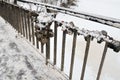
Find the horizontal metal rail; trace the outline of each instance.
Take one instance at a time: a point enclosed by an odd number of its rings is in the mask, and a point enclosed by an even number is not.
[[[86,46],[85,51],[82,68],[80,79],[80,80],[84,80],[84,76],[86,71],[87,63],[87,62],[89,55],[90,44],[91,42],[94,38],[98,40],[96,41],[99,43],[105,42],[105,44],[102,57],[100,63],[97,76],[96,80],[100,80],[100,78],[104,64],[105,59],[107,54],[106,55],[108,48],[110,48],[114,50],[112,51],[119,52],[120,50],[120,41],[113,39],[115,38],[110,37],[106,31],[92,31],[83,29],[79,29],[79,28],[75,26],[73,22],[68,22],[55,20],[55,18],[54,17],[51,21],[41,22],[37,22],[37,18],[38,14],[35,12],[24,9],[23,8],[16,5],[11,4],[1,1],[0,2],[0,16],[1,16],[15,28],[17,32],[24,36],[27,39],[39,50],[39,48],[44,55],[45,53],[46,62],[46,66],[49,62],[50,64],[51,55],[53,56],[53,60],[52,62],[54,66],[57,65],[58,61],[58,56],[59,52],[58,48],[57,48],[59,44],[62,44],[61,51],[61,60],[60,68],[59,70],[64,72],[65,70],[65,59],[67,54],[66,53],[66,48],[69,46],[66,46],[67,35],[69,35],[73,36],[72,45],[71,55],[70,59],[69,80],[71,80],[73,79],[74,67],[76,56],[75,57],[76,53],[77,37],[82,36],[84,36],[84,38],[86,42]],[[42,5],[50,9],[55,9],[56,11],[74,15],[75,16],[84,16],[85,18],[85,14],[82,15],[78,15],[77,12],[72,11],[68,9],[57,7],[51,5],[39,3],[35,3],[21,0],[18,0],[27,3],[31,3],[36,5]],[[104,19],[106,23],[104,24],[108,25],[107,22],[110,26],[110,22],[109,21],[117,23],[119,23],[119,20],[114,20],[106,18],[103,19],[103,16],[102,18],[98,17],[96,18],[92,16],[91,18],[94,19],[94,20],[89,19],[92,21],[96,21],[97,18],[101,18],[97,20],[104,23]],[[57,34],[59,33],[58,29],[60,29],[57,27],[61,27],[62,29],[62,38],[61,43],[58,44],[58,41],[59,37]],[[49,37],[54,37],[54,47],[50,44],[51,38]],[[52,32],[51,25],[53,22],[54,24],[53,30]],[[87,15],[85,19],[86,19],[90,18],[91,15]],[[51,52],[51,47],[53,47],[53,54],[49,53]],[[48,18],[49,17],[51,17],[50,13],[46,13],[46,15],[49,14]],[[44,15],[40,15],[41,17]],[[41,26],[41,25],[45,25],[43,26],[45,27]],[[119,28],[120,28],[120,27],[116,27]],[[41,47],[40,45],[41,42]],[[82,14],[81,12],[80,14]],[[103,21],[101,21],[102,19]],[[111,24],[113,24],[112,22]],[[38,24],[42,24],[40,25]],[[78,65],[80,65],[79,63]],[[108,19],[108,22],[107,21]],[[47,51],[44,51],[45,50]]]
[[[17,0],[17,1],[25,3],[31,3],[31,4],[44,6],[48,9],[49,9],[59,12],[66,14],[67,14],[81,18],[87,20],[99,23],[106,25],[113,26],[111,27],[119,28],[120,30],[120,19],[119,19],[108,17],[103,16],[89,13],[84,12],[80,11],[78,11],[80,12],[69,9],[65,8],[52,5],[43,3],[38,2],[40,3],[36,2],[33,2],[21,0]]]

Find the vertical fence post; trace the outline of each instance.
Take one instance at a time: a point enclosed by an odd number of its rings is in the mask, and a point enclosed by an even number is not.
[[[16,15],[16,11],[15,6],[13,6],[13,10],[14,14],[13,19],[14,29],[18,30],[16,28],[16,20],[17,16]]]
[[[20,23],[19,22],[20,18],[19,13],[19,9],[20,8],[16,7],[16,16],[17,14],[16,18],[17,16],[16,20],[17,18],[16,22],[17,21],[16,23],[17,27],[16,25],[18,33],[20,33]]]
[[[28,32],[27,21],[27,13],[25,9],[24,13],[24,17],[25,23],[25,28],[26,32],[25,30],[26,34],[26,39],[28,39]]]
[[[49,58],[50,60],[50,38],[48,38],[48,42],[46,44],[46,66],[48,63]]]
[[[57,52],[57,29],[58,25],[56,21],[55,20],[54,31],[54,65],[56,65]]]
[[[44,45],[45,44],[41,43],[41,53],[44,53]]]
[[[49,58],[50,60],[50,40],[49,35],[47,38],[48,40],[46,44],[46,66],[48,63]],[[50,25],[49,23],[47,27],[46,25],[47,31],[47,36],[49,33],[48,29],[49,30],[50,29]]]
[[[30,19],[30,13],[29,11],[27,16],[28,22],[28,28],[29,38],[30,43],[31,41],[31,32]]]
[[[14,4],[17,4],[17,0],[14,0]]]
[[[108,47],[108,43],[106,41],[103,53],[100,64],[97,76],[96,80],[99,80],[100,78],[100,77],[102,70],[105,59]]]
[[[72,50],[71,61],[70,68],[69,79],[72,80],[73,69],[74,63],[75,54],[76,44],[77,35],[77,31],[74,32],[73,41]]]
[[[50,27],[52,23],[52,22],[47,25],[49,26],[46,26],[47,30],[47,36],[48,42],[46,44],[46,66],[48,63],[49,58],[50,60],[50,38],[49,33]]]
[[[22,15],[22,11],[21,7],[19,7],[20,17],[20,25],[21,33],[23,36],[23,26]]]
[[[24,9],[23,11],[21,7],[21,12],[22,24],[22,30],[24,38],[25,36],[25,23],[24,20],[25,22],[24,17]]]
[[[22,23],[21,16],[21,10],[19,6],[18,9],[18,15],[19,19],[18,20],[19,27],[19,31],[22,35],[22,26],[21,21]]]
[[[87,39],[86,47],[84,59],[83,63],[81,76],[80,80],[83,80],[84,78],[85,71],[87,62],[88,55],[90,44],[90,36],[88,36]]]
[[[34,31],[35,27],[34,29],[34,23],[33,16],[31,16],[31,20],[32,32],[32,37],[33,45],[35,45],[35,35],[34,37],[35,29]]]
[[[63,37],[62,42],[62,49],[61,62],[61,71],[65,70],[64,69],[64,62],[65,54],[65,50],[66,38],[66,31],[63,31],[63,35],[62,39]]]

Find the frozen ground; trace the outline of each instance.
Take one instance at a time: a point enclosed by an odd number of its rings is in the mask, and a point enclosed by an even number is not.
[[[10,25],[5,23],[5,22],[0,16],[0,80],[67,80],[55,70],[51,67],[50,66],[46,66],[44,61],[45,61],[43,57],[37,52],[36,51],[33,47],[20,37]]]

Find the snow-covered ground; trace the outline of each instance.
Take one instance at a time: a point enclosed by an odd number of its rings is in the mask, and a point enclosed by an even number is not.
[[[17,33],[9,24],[6,24],[4,20],[0,17],[0,80],[66,80],[66,78],[65,78],[52,67],[50,66],[46,66],[45,64],[45,60],[31,45],[23,38],[19,35]]]

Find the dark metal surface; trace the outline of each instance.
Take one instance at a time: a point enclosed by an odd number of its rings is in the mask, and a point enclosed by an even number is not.
[[[31,41],[31,27],[30,22],[31,24],[30,19],[30,11],[27,16],[28,22],[28,26],[29,38],[30,43]]]
[[[76,45],[77,35],[77,31],[75,31],[74,34],[73,38],[72,51],[71,59],[70,70],[69,79],[72,80],[73,71],[74,63],[75,53]]]
[[[63,35],[62,39],[63,37],[62,42],[62,50],[61,63],[61,71],[65,70],[64,69],[64,64],[65,54],[65,50],[66,38],[66,33],[67,32],[63,31]]]
[[[58,25],[56,21],[55,21],[54,25],[55,23],[54,28],[54,65],[56,65],[56,64],[57,60],[56,62],[57,56],[57,29]]]
[[[97,76],[96,80],[100,80],[100,77],[104,63],[105,60],[108,47],[108,43],[105,43],[105,45],[103,53],[100,64]]]
[[[90,45],[90,37],[88,35],[87,39],[85,52],[84,59],[83,63],[81,76],[80,80],[84,80],[85,71],[87,62],[88,56]]]
[[[116,28],[119,28],[120,30],[120,20],[118,19],[113,18],[109,17],[107,17],[99,15],[92,14],[84,12],[80,12],[79,10],[79,12],[72,10],[64,8],[63,8],[56,6],[51,5],[43,3],[38,3],[27,1],[22,0],[18,0],[18,1],[26,3],[31,3],[31,4],[44,6],[48,9],[49,9],[59,12],[66,14],[67,14],[78,17],[84,19],[95,22],[100,23],[106,25],[112,26]]]

